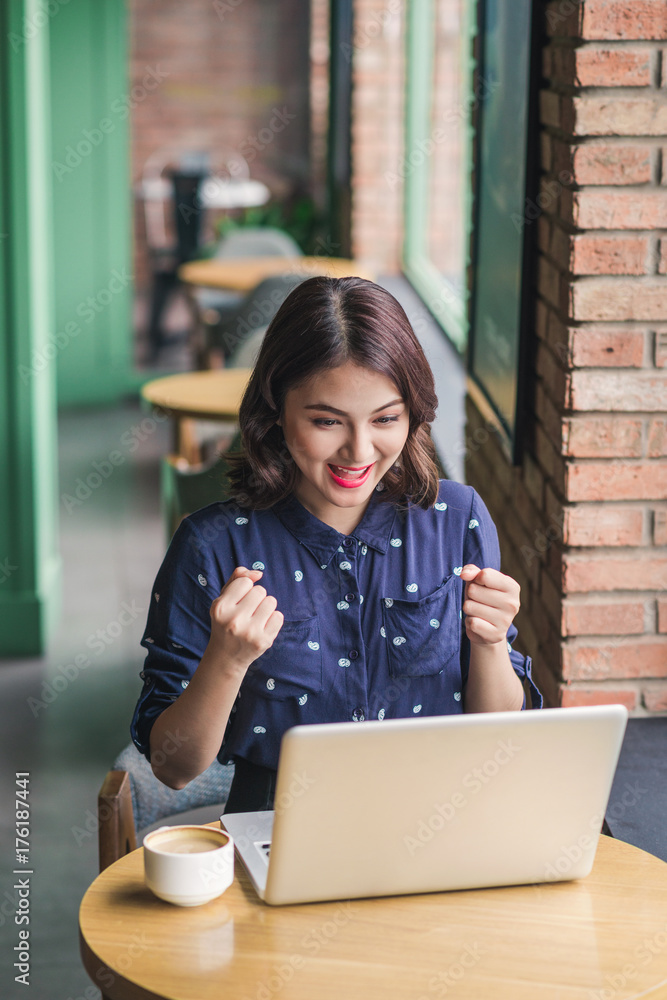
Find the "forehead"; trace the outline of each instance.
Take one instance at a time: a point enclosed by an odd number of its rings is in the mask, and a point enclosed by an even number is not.
[[[401,397],[401,392],[390,378],[371,369],[361,367],[349,361],[341,366],[317,373],[308,380],[290,390],[287,394],[286,403],[293,402],[303,405],[315,403],[328,403],[339,406],[343,399],[354,403],[358,406],[367,403],[372,410],[371,402],[376,406]]]

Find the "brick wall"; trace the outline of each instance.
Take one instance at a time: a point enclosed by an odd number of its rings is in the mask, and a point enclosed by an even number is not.
[[[310,112],[309,107],[310,39],[310,0],[243,0],[130,0],[130,79],[126,101],[131,110],[132,180],[136,185],[150,156],[168,155],[170,150],[208,149],[213,153],[241,153],[248,162],[251,176],[264,181],[278,198],[310,186]],[[146,281],[145,228],[141,202],[135,201],[135,269],[138,288]],[[275,108],[288,110],[282,128],[270,128]]]
[[[402,184],[389,184],[385,175],[399,171],[404,148],[404,8],[404,0],[354,0],[354,36],[351,54],[353,85],[351,135],[352,157],[352,255],[377,274],[398,273],[403,237],[402,207],[403,195]]]
[[[667,3],[663,0],[560,0],[542,4],[545,18],[544,79],[541,104],[542,217],[525,221],[538,227],[539,269],[535,318],[536,353],[530,380],[532,403],[527,451],[521,468],[510,467],[479,399],[468,399],[468,476],[487,499],[501,529],[504,563],[523,585],[523,607],[518,621],[525,647],[536,656],[536,673],[550,703],[566,705],[621,701],[637,714],[667,712],[667,279],[667,93]]]

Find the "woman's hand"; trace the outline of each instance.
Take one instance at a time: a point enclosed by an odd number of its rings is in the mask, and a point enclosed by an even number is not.
[[[209,647],[219,661],[225,664],[225,668],[233,672],[245,672],[250,664],[272,645],[283,624],[284,616],[277,608],[277,599],[268,595],[264,587],[256,585],[263,572],[240,567],[236,568],[211,607],[211,636]]]
[[[461,571],[461,578],[466,584],[462,609],[465,616],[466,633],[471,643],[481,645],[489,645],[506,641],[507,631],[520,607],[520,587],[514,579],[490,568],[480,569],[473,564],[466,564]]]

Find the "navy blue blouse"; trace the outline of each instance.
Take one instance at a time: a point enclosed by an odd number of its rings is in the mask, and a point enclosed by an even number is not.
[[[470,650],[462,617],[463,585],[459,575],[464,564],[501,568],[496,529],[484,504],[473,488],[443,479],[435,506],[401,511],[374,491],[362,520],[348,537],[314,517],[295,497],[262,512],[242,508],[232,501],[215,503],[188,517],[179,527],[156,578],[143,643],[148,653],[141,676],[144,682],[130,730],[137,748],[149,757],[149,733],[156,718],[186,688],[206,648],[210,633],[210,606],[237,565],[264,571],[260,582],[277,600],[285,621],[272,647],[250,665],[231,713],[218,758],[224,764],[238,758],[276,769],[282,733],[298,724],[462,713]],[[512,648],[517,629],[511,626],[506,639],[516,674],[530,686],[532,707],[541,707],[542,699],[531,678],[531,661]]]

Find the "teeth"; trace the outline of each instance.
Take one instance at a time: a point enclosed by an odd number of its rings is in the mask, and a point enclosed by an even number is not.
[[[367,471],[369,467],[366,467],[359,471],[353,471],[343,467],[331,466],[333,470],[340,478],[353,479],[361,478]]]

